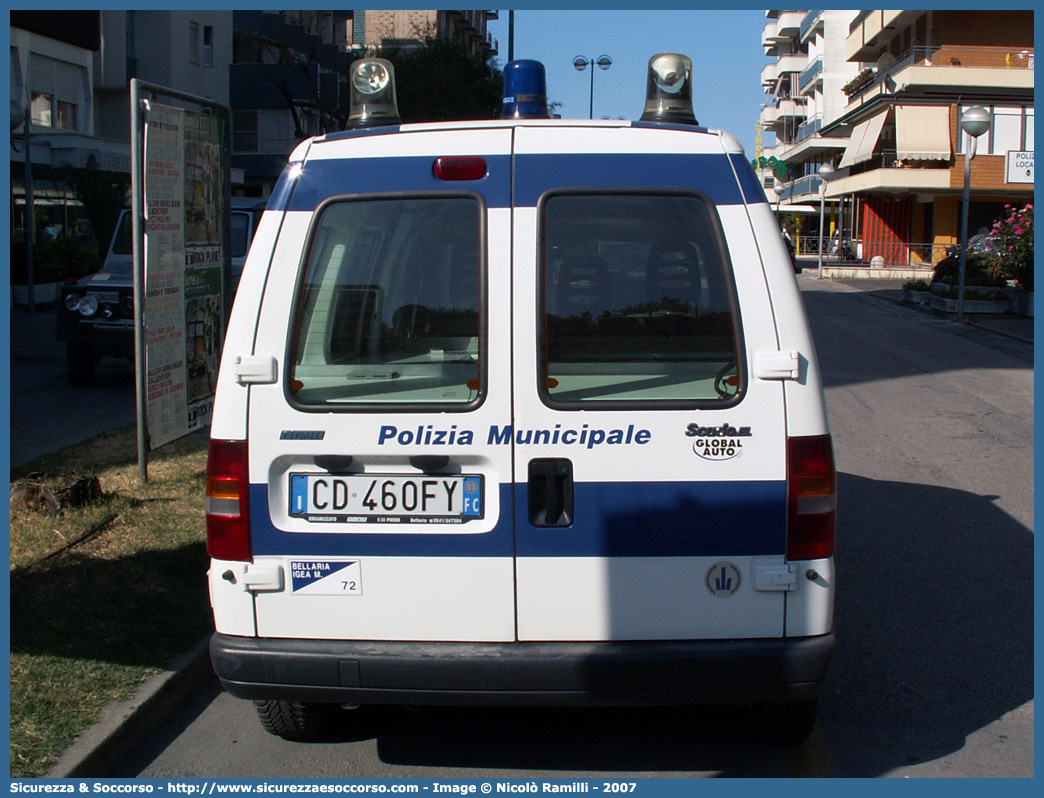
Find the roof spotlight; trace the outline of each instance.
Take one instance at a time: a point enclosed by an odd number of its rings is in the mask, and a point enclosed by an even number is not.
[[[365,58],[355,62],[352,66],[350,75],[351,95],[351,106],[348,124],[349,129],[399,124],[400,120],[397,104],[395,87],[394,68],[389,60],[377,58]]]
[[[646,101],[641,121],[660,122],[697,125],[692,105],[692,62],[687,56],[673,53],[655,54],[649,61],[648,69]]]

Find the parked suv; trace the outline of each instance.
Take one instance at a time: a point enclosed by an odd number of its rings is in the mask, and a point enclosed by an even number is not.
[[[132,217],[130,207],[124,207],[100,271],[63,286],[57,314],[56,339],[66,343],[68,382],[74,386],[93,383],[96,363],[105,356],[134,359],[134,331]],[[251,240],[266,202],[256,198],[232,198],[231,236],[233,295],[237,286]]]

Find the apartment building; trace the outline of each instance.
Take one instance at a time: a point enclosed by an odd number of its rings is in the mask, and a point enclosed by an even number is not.
[[[990,227],[1006,205],[1033,201],[1032,170],[1014,168],[1018,153],[1033,153],[1034,86],[1033,10],[927,10],[905,11],[861,11],[851,22],[845,44],[847,60],[860,64],[859,80],[848,87],[846,111],[823,131],[834,135],[847,133],[849,140],[826,195],[848,202],[850,217],[841,221],[861,245],[862,260],[880,257],[889,265],[929,265],[943,258],[946,248],[958,241],[965,160],[970,146],[959,128],[959,116],[967,107],[982,106],[991,113],[991,129],[979,140],[971,171],[969,231]]]
[[[12,10],[10,33],[11,47],[10,78],[11,127],[10,150],[10,215],[12,238],[25,239],[26,171],[32,175],[34,191],[35,225],[38,235],[57,235],[83,231],[81,208],[64,180],[67,167],[85,167],[89,161],[111,170],[129,169],[129,156],[125,149],[95,137],[94,112],[94,56],[100,47],[99,12],[70,12],[54,25],[37,13]],[[29,117],[28,142],[26,135],[26,111]]]
[[[819,209],[819,167],[831,162],[848,141],[842,137],[823,133],[845,110],[845,96],[841,88],[857,74],[857,66],[847,60],[844,43],[855,11],[800,10],[768,10],[762,40],[766,55],[773,59],[762,71],[762,85],[769,97],[760,114],[761,129],[775,134],[776,144],[763,154],[786,163],[786,175],[780,175],[771,170],[763,170],[763,178],[770,199],[777,199],[781,215],[801,214],[812,215]],[[797,242],[805,252],[819,243],[806,236]],[[831,215],[836,216],[836,201],[831,201]],[[810,220],[801,225],[807,232],[812,224]]]
[[[97,54],[94,92],[96,99],[96,124],[100,136],[130,143],[130,80],[135,79],[202,97],[224,105],[229,102],[229,76],[227,67],[231,59],[232,37],[232,11],[213,11],[130,10],[101,12],[101,46]]]
[[[467,43],[470,52],[489,56],[497,54],[498,44],[487,29],[487,22],[498,19],[498,12],[493,10],[369,10],[354,11],[349,24],[349,37],[353,43],[372,48],[411,48],[421,46],[427,38],[450,39],[459,39]]]
[[[228,68],[231,51],[231,11],[12,11],[10,15],[12,136],[11,141],[11,226],[13,238],[25,237],[26,168],[24,110],[30,108],[29,141],[36,237],[72,235],[89,242],[93,234],[70,180],[69,169],[90,169],[128,180],[131,168],[129,82],[134,77],[228,104]]]
[[[762,112],[762,127],[776,134],[776,145],[768,152],[787,165],[780,208],[808,211],[801,225],[807,233],[818,233],[819,169],[826,164],[834,169],[825,187],[827,236],[839,230],[859,260],[901,267],[927,267],[944,257],[947,248],[957,242],[967,142],[959,131],[959,116],[965,108],[978,105],[991,112],[991,129],[980,139],[972,170],[969,228],[972,233],[998,219],[1005,204],[1021,204],[1033,200],[1032,170],[1013,166],[1033,161],[1033,11],[942,10],[872,11],[768,11],[763,40],[766,54],[777,59],[764,68],[761,82],[771,97]],[[803,239],[803,252],[817,252],[818,237]],[[770,199],[776,175],[762,171]]]

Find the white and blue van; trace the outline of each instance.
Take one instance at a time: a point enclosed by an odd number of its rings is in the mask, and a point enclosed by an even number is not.
[[[332,707],[371,704],[547,705],[738,704],[753,706],[767,736],[800,741],[813,729],[817,698],[833,649],[835,470],[817,362],[796,279],[764,192],[735,138],[697,124],[691,104],[691,63],[683,56],[663,53],[650,60],[646,110],[639,122],[548,119],[542,67],[534,61],[508,64],[501,120],[400,125],[390,63],[370,58],[355,63],[353,128],[302,142],[267,205],[244,269],[224,348],[212,428],[206,487],[210,590],[216,628],[211,647],[212,663],[225,690],[255,702],[264,728],[289,739],[314,735]]]

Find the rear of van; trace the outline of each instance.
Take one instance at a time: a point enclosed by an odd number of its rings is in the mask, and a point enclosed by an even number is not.
[[[652,115],[638,123],[511,119],[497,122],[383,126],[320,137],[300,146],[268,204],[244,270],[224,349],[212,430],[207,490],[214,667],[229,693],[256,701],[263,726],[288,738],[311,735],[328,706],[373,703],[523,705],[754,703],[772,711],[768,723],[782,739],[807,737],[833,646],[834,466],[815,354],[789,260],[757,178],[731,136]]]

